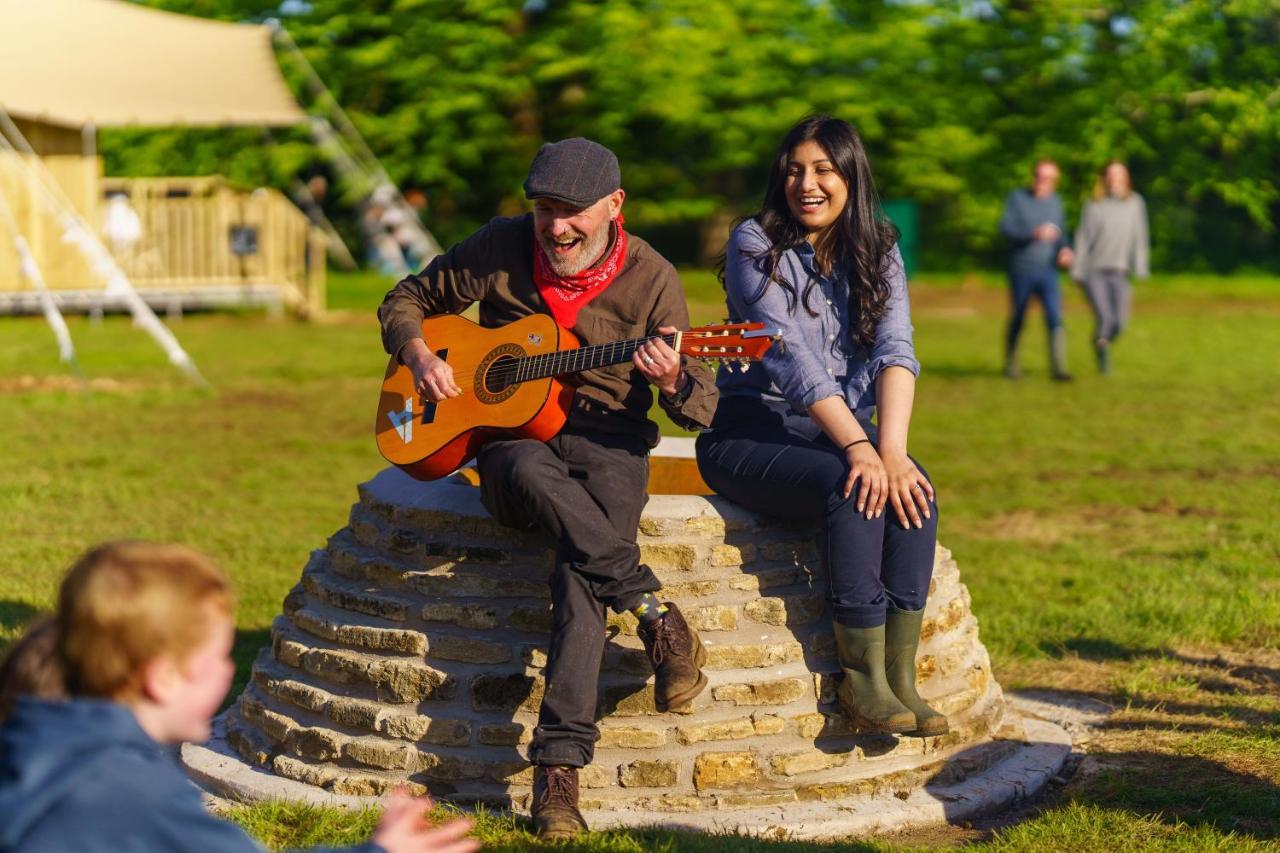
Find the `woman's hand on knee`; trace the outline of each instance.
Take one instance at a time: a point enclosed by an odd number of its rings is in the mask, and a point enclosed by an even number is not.
[[[848,499],[853,492],[854,486],[858,483],[858,493],[855,499],[856,510],[868,519],[879,516],[882,512],[888,495],[888,481],[884,464],[879,455],[870,443],[858,443],[846,450],[846,460],[849,466],[849,471],[843,490],[844,497]]]
[[[935,499],[933,487],[912,460],[905,453],[891,454],[883,459],[888,481],[888,500],[903,527],[919,529],[923,527],[923,520],[931,517],[930,503]]]

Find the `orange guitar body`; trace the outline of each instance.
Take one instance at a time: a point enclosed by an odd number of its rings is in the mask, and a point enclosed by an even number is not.
[[[456,315],[441,315],[425,319],[422,338],[453,368],[455,381],[463,395],[436,403],[425,401],[415,392],[412,372],[392,357],[384,377],[375,428],[377,446],[384,457],[417,479],[428,480],[444,477],[475,457],[483,444],[498,437],[548,440],[558,434],[565,424],[575,389],[554,378],[532,379],[503,387],[493,380],[511,359],[573,349],[580,345],[572,333],[559,327],[549,315],[534,314],[501,328],[487,329]]]

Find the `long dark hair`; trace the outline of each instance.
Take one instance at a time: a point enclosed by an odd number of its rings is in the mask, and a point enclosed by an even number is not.
[[[793,215],[785,197],[789,158],[795,147],[809,140],[821,146],[848,187],[848,199],[827,237],[824,255],[833,263],[847,262],[849,267],[851,336],[856,345],[867,350],[874,344],[876,327],[884,313],[890,293],[885,266],[900,233],[883,213],[875,188],[867,155],[858,133],[848,122],[823,115],[809,117],[793,127],[780,143],[769,172],[767,187],[760,212],[744,219],[756,219],[770,242],[768,250],[752,257],[764,260],[770,282],[786,290],[790,310],[794,312],[798,303],[813,317],[809,301],[817,280],[811,278],[800,291],[796,282],[789,282],[777,271],[783,253],[804,243],[808,232]],[[719,258],[718,274],[723,284],[726,256]]]

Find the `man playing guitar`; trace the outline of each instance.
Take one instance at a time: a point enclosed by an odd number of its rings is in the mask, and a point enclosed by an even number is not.
[[[528,754],[535,771],[532,813],[539,836],[549,839],[567,838],[586,828],[578,807],[578,769],[590,763],[598,733],[595,721],[598,682],[605,639],[605,608],[633,613],[640,622],[639,633],[656,674],[655,702],[660,712],[686,704],[705,688],[703,644],[674,604],[659,602],[660,582],[640,561],[636,534],[646,495],[649,449],[657,443],[659,428],[647,417],[656,385],[659,404],[674,422],[689,430],[710,426],[718,396],[710,371],[655,337],[637,350],[631,362],[582,372],[570,378],[576,386],[566,428],[548,442],[526,439],[490,441],[477,458],[484,506],[504,525],[540,528],[555,541],[556,564],[550,581],[553,625],[545,670],[546,690]],[[478,301],[481,326],[500,327],[534,313],[549,313],[587,345],[673,333],[690,325],[683,292],[675,269],[642,239],[625,233],[621,211],[625,196],[616,155],[596,142],[578,138],[543,145],[535,157],[523,188],[535,207],[531,215],[496,219],[433,260],[422,273],[405,278],[389,292],[379,310],[384,348],[412,371],[417,392],[434,403],[461,395],[447,358],[448,340],[423,341],[421,324],[426,316],[460,312]]]

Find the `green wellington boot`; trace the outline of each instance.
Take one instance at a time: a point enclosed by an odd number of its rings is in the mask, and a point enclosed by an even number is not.
[[[1005,359],[1003,375],[1007,378],[1016,380],[1022,378],[1023,374],[1019,365],[1018,346],[1018,340],[1010,334],[1006,333]]]
[[[865,628],[853,628],[835,623],[834,628],[839,660],[845,676],[837,691],[839,703],[855,727],[866,732],[891,733],[905,733],[917,728],[916,715],[896,698],[886,678],[885,661],[885,627]]]
[[[1108,375],[1111,371],[1109,348],[1110,342],[1105,339],[1098,339],[1095,343],[1095,353],[1097,361],[1098,370],[1101,375]]]
[[[919,737],[930,737],[946,734],[949,729],[947,718],[933,709],[919,696],[916,686],[916,658],[924,612],[923,608],[917,611],[901,611],[888,607],[885,630],[885,652],[887,681],[897,699],[913,713],[915,724],[907,734]]]

